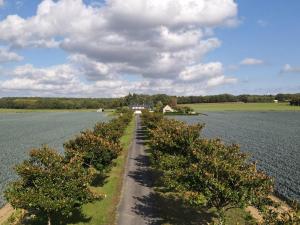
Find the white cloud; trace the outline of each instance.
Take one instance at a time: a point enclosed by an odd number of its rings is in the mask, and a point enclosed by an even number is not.
[[[281,71],[281,73],[300,73],[300,67],[294,67],[289,64],[285,64]]]
[[[266,21],[261,19],[257,21],[257,24],[262,27],[265,27],[269,25],[270,24]]]
[[[223,67],[221,63],[219,62],[211,62],[213,63],[204,64],[200,64],[188,67],[183,71],[179,74],[179,78],[182,80],[186,81],[190,81],[201,80],[209,78],[219,77],[223,76]]]
[[[261,65],[265,63],[263,60],[254,58],[246,58],[239,63],[242,65]]]
[[[0,7],[4,5],[4,0],[0,0]]]
[[[44,0],[39,4],[36,14],[29,18],[22,18],[17,15],[11,15],[0,22],[0,41],[11,47],[26,48],[30,47],[61,48],[70,54],[68,64],[47,68],[36,68],[28,66],[14,70],[14,82],[18,83],[18,79],[38,79],[31,81],[33,85],[50,88],[49,82],[53,83],[53,79],[65,79],[58,75],[58,71],[69,75],[76,84],[82,83],[82,88],[77,89],[90,93],[100,88],[103,92],[117,95],[129,90],[156,92],[161,91],[186,94],[199,91],[199,86],[204,90],[211,87],[228,83],[233,78],[227,78],[224,74],[222,65],[217,63],[201,63],[203,56],[221,45],[221,41],[216,38],[213,31],[215,27],[238,24],[237,13],[237,3],[233,0],[125,0],[108,0],[104,3],[87,5],[81,0]],[[99,87],[109,88],[108,84],[121,82],[124,88],[118,87],[118,91],[104,91]],[[141,77],[143,81],[131,82],[124,80],[124,74],[133,74]],[[8,80],[5,86],[12,88]],[[166,87],[159,84],[171,85],[171,87]],[[45,80],[39,79],[35,77],[45,77]],[[69,86],[59,87],[67,90]],[[196,81],[194,85],[188,81]],[[17,71],[22,71],[19,76]],[[28,78],[27,74],[32,74]],[[19,86],[14,83],[15,87]]]
[[[18,55],[17,53],[11,52],[5,49],[0,47],[0,63],[4,63],[14,61],[19,61],[23,60],[23,57]]]

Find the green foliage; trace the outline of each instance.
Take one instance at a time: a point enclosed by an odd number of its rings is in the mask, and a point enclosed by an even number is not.
[[[94,128],[94,134],[98,136],[106,139],[109,141],[116,143],[118,143],[120,138],[122,135],[123,131],[120,127],[120,129],[118,129],[118,122],[115,122],[114,120],[108,123],[102,122],[96,124]]]
[[[78,156],[82,157],[84,167],[88,168],[93,167],[99,171],[104,171],[109,168],[113,160],[117,158],[120,151],[121,153],[121,148],[119,144],[112,142],[102,137],[97,136],[91,131],[85,131],[75,138],[76,139],[71,140],[64,144],[65,150],[66,159],[71,161],[74,157]]]
[[[156,128],[159,121],[160,122],[163,118],[163,114],[161,113],[150,113],[149,111],[145,110],[142,113],[142,125],[151,130],[152,129]]]
[[[300,217],[298,214],[297,216],[296,210],[281,211],[276,208],[277,207],[273,208],[268,207],[270,208],[265,209],[263,216],[264,221],[263,222],[264,225],[299,225],[300,223]]]
[[[217,208],[219,215],[221,221],[224,217],[225,211],[231,208],[243,208],[249,205],[259,206],[264,203],[273,189],[273,183],[271,179],[263,173],[256,170],[255,164],[248,164],[249,159],[247,155],[241,152],[239,146],[235,145],[226,145],[217,139],[206,140],[200,137],[200,132],[204,126],[199,124],[195,125],[188,125],[180,121],[165,119],[161,119],[149,132],[150,139],[149,144],[152,155],[152,165],[158,171],[161,191],[174,194],[181,197],[186,203],[194,207],[204,206]],[[144,120],[152,116],[149,114]],[[146,125],[150,123],[144,122]]]
[[[157,127],[155,129],[151,130],[149,134],[151,138],[149,144],[151,149],[156,152],[157,151],[164,153],[167,153],[171,155],[176,154],[181,154],[186,155],[188,148],[189,150],[198,138],[199,138],[200,132],[204,126],[200,124],[194,125],[188,125],[183,122],[177,120],[163,119],[157,123]]]
[[[295,106],[300,106],[300,97],[299,96],[297,97],[293,97],[290,102],[290,105]]]
[[[33,149],[30,153],[30,159],[25,161],[16,167],[16,171],[20,179],[11,183],[5,192],[5,196],[14,208],[21,208],[37,214],[45,214],[48,216],[49,220],[57,216],[70,216],[74,210],[83,204],[91,201],[97,198],[88,188],[92,178],[92,173],[88,170],[82,168],[82,164],[80,158],[76,157],[68,162],[66,162],[63,156],[59,155],[56,151],[45,146],[39,149]]]
[[[45,146],[40,149],[33,149],[30,153],[30,159],[25,161],[16,167],[16,171],[20,179],[10,184],[5,192],[5,197],[14,207],[27,210],[29,214],[33,214],[38,215],[37,219],[41,219],[43,215],[47,215],[49,225],[53,218],[62,218],[71,216],[73,212],[84,204],[93,201],[101,196],[91,193],[91,185],[95,178],[96,169],[102,175],[111,167],[113,160],[117,158],[122,149],[120,146],[120,138],[128,125],[132,119],[132,114],[129,110],[129,112],[122,114],[108,123],[98,123],[94,131],[87,130],[65,144],[65,155],[63,156],[56,151]]]

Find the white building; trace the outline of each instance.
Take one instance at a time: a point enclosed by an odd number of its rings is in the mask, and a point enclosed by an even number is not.
[[[101,112],[105,111],[101,108],[97,110],[97,112]]]
[[[278,100],[274,100],[274,103],[278,103]]]
[[[163,113],[172,112],[174,112],[174,108],[173,110],[169,105],[166,105],[163,109]]]
[[[142,113],[142,111],[140,110],[135,110],[134,114],[137,115],[141,115]]]

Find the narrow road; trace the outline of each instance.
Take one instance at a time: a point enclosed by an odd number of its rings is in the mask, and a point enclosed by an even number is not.
[[[152,180],[151,173],[149,170],[149,159],[145,151],[144,140],[144,132],[141,126],[141,121],[138,115],[136,122],[136,131],[132,146],[128,154],[127,164],[126,164],[123,184],[120,202],[118,207],[117,224],[120,225],[133,225],[156,224],[156,219],[153,213],[153,209],[152,205],[153,203],[151,198],[152,192],[151,185],[152,187]]]

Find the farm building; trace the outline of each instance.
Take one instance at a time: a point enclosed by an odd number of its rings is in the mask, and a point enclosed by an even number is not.
[[[163,113],[172,112],[174,112],[174,108],[173,110],[169,105],[166,105],[163,109]]]
[[[142,113],[142,111],[140,110],[135,110],[134,114],[137,115],[141,115]]]

